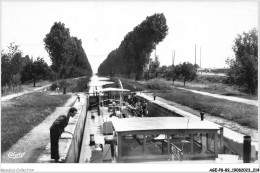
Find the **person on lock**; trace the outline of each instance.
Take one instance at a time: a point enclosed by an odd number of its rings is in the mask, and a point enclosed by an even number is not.
[[[68,124],[70,117],[74,117],[77,111],[77,109],[73,107],[72,106],[67,114],[68,115],[60,115],[53,123],[50,128],[50,133],[51,151],[51,159],[53,159],[56,161],[54,162],[59,162],[60,157],[59,156],[59,139],[61,135],[64,131],[64,129]]]

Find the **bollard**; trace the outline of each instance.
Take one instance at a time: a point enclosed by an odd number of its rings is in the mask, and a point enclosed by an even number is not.
[[[92,146],[96,144],[95,143],[94,134],[90,134],[90,144],[88,145]]]
[[[91,119],[95,119],[94,113],[92,111],[91,114]]]
[[[97,108],[98,112],[98,116],[100,116],[100,106],[98,104]]]
[[[204,119],[204,112],[200,112],[201,117],[201,121],[205,120]]]
[[[66,87],[64,87],[63,90],[63,94],[66,94]]]
[[[251,161],[251,136],[244,136],[243,151],[243,162],[246,163],[250,163]]]
[[[153,96],[155,101],[156,97],[156,96]]]

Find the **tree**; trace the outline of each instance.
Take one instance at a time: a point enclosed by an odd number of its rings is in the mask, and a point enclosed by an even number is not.
[[[201,67],[197,64],[196,64],[193,66],[197,69]]]
[[[191,81],[195,79],[196,77],[196,71],[197,71],[195,66],[192,64],[188,62],[186,63],[184,62],[181,67],[181,72],[180,77],[182,78],[184,82],[184,86],[185,86],[185,82],[187,81]]]
[[[22,82],[28,81],[29,80],[33,80],[33,86],[35,87],[36,82],[41,79],[43,79],[49,76],[51,72],[51,70],[48,66],[46,62],[45,62],[43,58],[38,57],[36,61],[33,62],[32,60],[29,61],[23,69],[21,77]]]
[[[70,32],[68,28],[66,28],[64,23],[59,22],[55,22],[50,31],[46,36],[43,41],[44,41],[45,48],[48,53],[49,53],[52,64],[51,66],[52,70],[59,74],[62,69],[62,66],[65,65],[65,64],[67,60],[64,55],[65,51],[65,45],[68,40],[70,37]]]
[[[124,74],[129,77],[131,73],[135,73],[136,80],[139,80],[149,60],[152,50],[156,48],[154,47],[165,38],[168,33],[168,27],[166,24],[166,20],[165,16],[161,13],[162,14],[156,14],[146,17],[146,19],[134,28],[134,30],[126,34],[126,35],[118,48],[114,50],[108,55],[107,59],[102,62],[98,69],[98,73],[101,75],[105,75],[114,73],[119,74]],[[113,67],[113,69],[110,68]]]
[[[185,86],[186,81],[191,81],[195,79],[196,77],[196,69],[194,65],[188,62],[184,62],[183,64],[180,64],[176,66],[172,66],[168,72],[167,75],[170,79],[171,77],[173,81],[173,84],[176,79],[183,79],[184,85]]]
[[[235,58],[233,59],[227,59],[226,62],[230,67],[227,74],[228,78],[227,80],[231,83],[236,84],[243,87],[246,87],[248,91],[252,94],[255,94],[257,90],[258,82],[258,40],[257,29],[253,27],[248,33],[244,32],[241,36],[239,33],[235,39],[234,44],[232,48],[235,54]]]
[[[2,50],[1,57],[1,73],[2,71],[1,76],[1,86],[3,86],[9,83],[10,82],[11,74],[11,63],[9,58],[6,53],[5,55]]]
[[[174,65],[170,66],[168,72],[167,70],[166,77],[167,77],[171,79],[172,79],[174,85],[174,81],[178,79],[181,74],[182,70],[182,65],[180,64],[175,66]]]
[[[1,51],[1,72],[2,70],[1,79],[1,86],[8,85],[15,85],[17,86],[20,82],[20,74],[23,68],[28,61],[29,58],[27,54],[25,57],[22,57],[22,53],[19,48],[19,46],[14,43],[10,43],[9,47],[8,45],[8,50],[5,54],[4,50]]]
[[[154,62],[151,58],[150,61],[150,68],[149,69],[151,73],[155,73],[158,72],[160,64],[158,55],[156,55],[155,58]]]
[[[76,77],[86,75],[92,76],[92,70],[84,50],[82,46],[82,41],[76,37],[72,37],[71,38],[69,29],[65,27],[65,24],[60,22],[55,22],[50,31],[46,36],[44,39],[45,47],[45,48],[49,54],[52,62],[51,68],[52,68],[54,72],[58,74],[58,78],[64,79],[65,78]]]
[[[159,76],[164,78],[165,76],[166,78],[166,74],[168,71],[168,67],[166,65],[162,65],[164,66],[158,68],[158,72],[160,75]]]

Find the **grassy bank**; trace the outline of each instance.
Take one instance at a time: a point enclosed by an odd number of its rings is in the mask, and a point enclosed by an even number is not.
[[[56,109],[54,108],[64,105],[71,96],[69,95],[56,95],[54,96],[50,95],[46,92],[32,92],[34,93],[27,94],[22,97],[15,98],[7,102],[2,102],[1,119],[1,151],[2,153],[7,150],[22,137],[32,129],[40,123]]]
[[[215,116],[217,116],[230,120],[234,121],[242,125],[250,127],[256,129],[258,128],[258,109],[257,107],[252,105],[248,105],[241,103],[234,102],[223,99],[220,99],[208,96],[197,94],[187,91],[183,91],[179,89],[174,89],[169,93],[161,92],[157,93],[158,96],[170,101],[171,101],[187,106],[196,110],[203,111]]]
[[[56,82],[55,82],[50,86],[50,90],[52,91],[56,91],[55,90],[57,86],[57,83],[59,83],[60,88],[60,92],[62,93],[65,86],[66,88],[66,92],[71,92],[73,93],[78,92],[82,92],[86,91],[85,86],[85,84],[88,84],[90,80],[90,78],[89,76],[85,76],[87,77],[83,77],[74,79],[68,79],[60,80]],[[89,85],[87,88],[88,91],[89,87]]]
[[[133,91],[149,91],[157,94],[158,96],[170,101],[172,101],[184,105],[196,110],[203,111],[207,113],[237,122],[238,123],[245,126],[256,129],[258,128],[258,108],[255,106],[248,105],[231,101],[216,98],[208,96],[205,96],[188,91],[186,91],[176,88],[172,88],[170,89],[164,85],[171,86],[173,84],[169,84],[169,81],[165,81],[161,79],[155,80],[151,80],[147,82],[145,81],[139,81],[139,82],[129,79],[120,78],[124,88],[129,89]],[[112,81],[117,82],[116,77]],[[192,87],[190,86],[192,90]]]
[[[47,85],[51,83],[50,81],[42,80],[41,80],[37,82],[35,87],[33,87],[33,83],[28,83],[16,86],[5,86],[1,87],[1,96],[5,96],[11,94],[13,94],[25,91],[25,90],[27,91],[31,91],[37,88],[37,87],[41,87]]]
[[[207,82],[203,81],[197,82],[187,82],[185,87],[184,85],[183,87],[183,82],[179,81],[175,81],[174,84],[172,82],[168,81],[166,82],[170,83],[168,84],[174,86],[179,87],[196,90],[200,91],[207,92],[214,94],[218,94],[228,96],[233,96],[247,99],[254,100],[258,100],[258,96],[256,95],[250,95],[245,93],[240,90],[242,89],[236,86],[232,86],[225,84],[216,82],[216,83]]]
[[[1,132],[1,153],[6,151],[21,138],[36,126],[39,124],[55,110],[55,108],[64,105],[71,96],[72,95],[62,95],[64,94],[56,95],[52,95],[48,92],[31,92],[33,93],[26,94],[20,97],[15,98],[1,103],[2,110],[1,111],[1,127],[2,125]],[[89,82],[89,77],[82,77],[84,78],[72,79],[66,79],[66,92],[81,92],[85,91],[85,84]],[[55,84],[51,84],[51,91],[55,90]],[[63,92],[63,90],[60,91]]]

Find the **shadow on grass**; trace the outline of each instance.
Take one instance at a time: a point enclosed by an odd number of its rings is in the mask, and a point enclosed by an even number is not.
[[[242,96],[242,94],[228,93],[224,93],[220,95],[229,96]]]
[[[32,156],[28,158],[27,163],[35,163],[39,157],[43,152],[44,151],[47,144],[43,144],[43,146],[36,148],[35,147],[32,151],[33,155]]]

